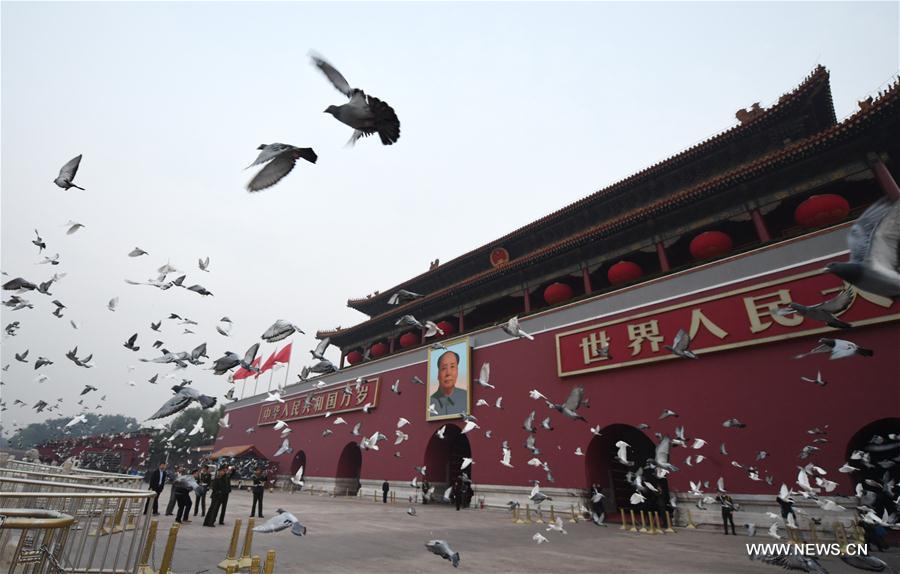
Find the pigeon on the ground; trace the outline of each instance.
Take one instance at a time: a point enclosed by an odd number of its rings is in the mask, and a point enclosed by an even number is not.
[[[783,316],[798,313],[804,317],[823,322],[832,327],[844,329],[849,329],[853,326],[836,318],[836,315],[846,311],[854,301],[855,295],[853,288],[847,288],[839,293],[833,298],[818,304],[807,306],[793,302],[789,303],[787,307],[778,309],[777,314]]]
[[[249,167],[265,163],[269,163],[255,175],[247,185],[248,192],[257,192],[274,185],[287,175],[294,169],[297,160],[301,158],[315,164],[318,158],[312,148],[302,148],[287,144],[279,143],[259,145],[257,149],[261,151],[257,158]]]
[[[447,541],[443,540],[431,540],[425,544],[426,548],[431,552],[451,562],[454,567],[458,567],[460,559],[459,553],[453,550]]]
[[[340,106],[330,105],[325,111],[341,122],[353,128],[354,132],[348,144],[352,145],[360,138],[374,133],[378,134],[383,145],[390,145],[396,142],[400,136],[400,123],[394,111],[387,103],[372,96],[366,94],[360,89],[351,88],[348,82],[340,72],[319,56],[310,54],[314,64],[322,71],[337,90],[349,98],[349,102]]]
[[[300,523],[298,519],[291,513],[280,508],[276,510],[276,515],[269,519],[264,523],[254,527],[252,531],[262,533],[270,533],[279,532],[290,527],[291,533],[297,536],[304,536],[307,531],[306,527]]]
[[[881,199],[869,207],[856,221],[848,234],[849,262],[831,262],[825,269],[863,291],[892,298],[900,297],[900,201]]]
[[[85,189],[72,183],[77,173],[82,157],[83,156],[80,154],[68,162],[60,169],[58,176],[54,181],[57,186],[65,190],[67,190],[73,187],[81,190]]]
[[[808,352],[800,354],[795,356],[796,360],[813,354],[824,353],[830,353],[829,359],[832,360],[858,355],[865,357],[870,357],[874,355],[874,351],[866,348],[860,347],[853,342],[841,339],[819,338],[819,345]]]

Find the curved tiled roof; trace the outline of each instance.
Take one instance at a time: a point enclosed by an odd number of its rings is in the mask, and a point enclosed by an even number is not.
[[[522,256],[499,268],[493,268],[431,293],[420,299],[408,302],[359,324],[340,331],[318,331],[316,337],[344,335],[376,321],[383,320],[392,315],[399,316],[406,313],[407,309],[441,297],[467,286],[528,265],[542,258],[570,248],[584,241],[615,232],[640,220],[648,219],[674,207],[680,207],[716,190],[733,186],[777,167],[796,161],[839,142],[868,124],[878,114],[896,105],[900,97],[900,81],[896,80],[873,101],[840,123],[805,139],[794,142],[781,149],[769,153],[746,164],[686,189],[672,196],[632,210],[613,219],[579,232],[545,247]]]
[[[738,124],[672,156],[544,216],[497,239],[461,255],[437,268],[458,264],[469,259],[477,253],[487,251],[512,239],[527,233],[551,221],[570,215],[586,205],[599,199],[640,183],[653,177],[658,177],[662,172],[676,168],[709,153],[715,148],[729,143],[753,129],[778,117],[787,109],[803,97],[822,87],[827,87],[830,77],[828,70],[819,64],[794,90],[781,96],[776,104],[764,110],[751,120]],[[414,291],[413,285],[433,271],[432,269],[395,286],[374,296],[351,299],[347,301],[347,306],[364,312],[370,304],[383,302],[400,288],[408,288]],[[835,124],[836,119],[829,89],[827,94],[831,114],[830,123]]]

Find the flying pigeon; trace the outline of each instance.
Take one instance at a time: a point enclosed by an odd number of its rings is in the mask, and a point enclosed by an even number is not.
[[[198,266],[200,270],[204,271],[209,272],[208,268],[210,260],[208,256],[204,259],[200,258],[198,258]]]
[[[311,58],[316,66],[322,71],[337,90],[349,98],[349,102],[340,106],[330,105],[325,111],[341,122],[353,128],[354,132],[347,144],[353,145],[361,137],[377,133],[383,145],[390,145],[396,142],[400,136],[400,123],[394,111],[387,103],[365,93],[359,89],[351,88],[348,81],[332,66],[319,56],[312,54]]]
[[[129,252],[128,256],[134,258],[134,257],[138,257],[144,255],[148,255],[148,252],[145,251],[138,247],[136,247],[130,252]]]
[[[97,387],[87,384],[81,392],[80,395],[84,395],[92,391],[98,391]]]
[[[261,339],[270,343],[279,341],[284,339],[296,332],[303,334],[306,333],[286,320],[279,319],[261,335]]]
[[[848,234],[849,263],[833,262],[826,265],[826,270],[834,274],[863,291],[892,298],[900,297],[900,201],[881,199],[870,206],[856,221]]]
[[[742,422],[735,418],[731,418],[723,422],[723,427],[728,428],[745,428],[746,424]]]
[[[77,424],[82,423],[86,423],[87,419],[86,415],[82,414],[75,417],[66,424],[64,428],[69,428]]]
[[[22,353],[13,353],[16,360],[24,363],[28,363],[27,358],[29,352],[28,348]]]
[[[834,360],[852,356],[856,354],[865,357],[870,357],[874,355],[874,351],[861,347],[847,340],[826,338],[819,338],[819,345],[808,352],[800,354],[795,356],[796,359],[803,358],[810,355],[820,353],[830,353],[829,359]]]
[[[447,541],[443,540],[431,540],[424,545],[430,552],[450,561],[454,567],[458,567],[460,559],[459,553],[453,550]]]
[[[134,345],[136,341],[138,334],[134,333],[124,344],[123,346],[128,349],[134,351],[139,351],[140,347]]]
[[[119,297],[115,297],[111,299],[110,299],[107,306],[110,311],[115,311],[117,307],[119,301]]]
[[[159,410],[146,420],[152,420],[166,417],[176,413],[184,409],[193,401],[197,401],[203,409],[208,409],[216,405],[217,399],[202,394],[191,387],[187,386],[175,385],[172,389],[175,395],[168,400]]]
[[[330,338],[326,337],[320,341],[317,345],[315,349],[310,351],[314,359],[323,360],[325,359],[324,354],[330,344]]]
[[[679,330],[675,337],[672,345],[664,345],[664,348],[670,351],[677,356],[684,358],[697,359],[698,357],[688,349],[691,339],[688,333],[682,329]]]
[[[548,406],[556,410],[572,420],[576,420],[587,421],[584,417],[575,411],[587,402],[583,398],[584,392],[583,387],[577,386],[571,390],[565,402],[561,404],[555,404],[548,400],[545,401]]]
[[[36,239],[32,240],[32,242],[35,246],[39,247],[39,254],[46,248],[46,244],[41,237],[37,229],[35,229]]]
[[[216,375],[221,375],[239,365],[246,370],[259,373],[259,368],[252,365],[258,351],[260,344],[256,343],[247,350],[243,359],[236,354],[229,351],[222,357],[214,361],[212,369]]]
[[[81,190],[85,190],[71,182],[76,176],[82,157],[81,153],[79,155],[69,161],[60,169],[58,177],[53,181],[57,186],[65,190],[67,190],[73,187]]]
[[[63,226],[68,228],[66,232],[67,235],[71,235],[77,232],[81,228],[85,227],[83,224],[70,220]]]
[[[514,315],[508,322],[501,326],[502,330],[508,334],[516,338],[524,338],[533,341],[534,337],[521,329],[520,330],[518,317]]]
[[[549,540],[545,537],[539,532],[537,532],[532,536],[532,540],[533,540],[539,544],[543,543],[548,541]]]
[[[801,377],[801,380],[812,383],[814,383],[819,386],[823,387],[827,385],[827,381],[823,380],[821,375],[821,371],[817,371],[816,379],[812,379],[807,377]]]
[[[291,483],[297,486],[302,488],[304,484],[303,478],[304,468],[302,464],[296,473],[292,476],[290,478]]]
[[[188,434],[188,436],[193,436],[199,433],[204,432],[204,427],[203,420],[202,416],[197,419],[194,426]]]
[[[417,299],[423,297],[423,295],[402,289],[400,289],[389,298],[387,303],[390,305],[396,305]]]
[[[259,145],[257,149],[261,151],[257,158],[249,167],[260,164],[267,163],[267,165],[259,171],[247,185],[248,192],[257,192],[274,185],[291,172],[300,158],[304,159],[311,163],[316,164],[317,156],[312,148],[302,148],[287,144],[279,143]]]
[[[265,522],[253,528],[253,532],[266,533],[270,533],[279,532],[290,527],[291,533],[297,536],[304,536],[307,531],[306,527],[300,523],[296,517],[291,513],[280,508],[276,510],[276,515],[269,519]]]
[[[851,287],[840,292],[833,298],[818,304],[807,306],[793,302],[789,303],[787,307],[778,309],[776,313],[782,316],[798,313],[804,317],[823,322],[830,326],[835,328],[848,329],[852,327],[849,323],[839,320],[834,316],[847,310],[854,301],[855,295]]]
[[[633,466],[635,462],[627,460],[627,448],[631,446],[624,441],[619,440],[615,444],[617,449],[616,460],[622,464],[626,466]]]
[[[280,447],[273,456],[276,458],[284,454],[289,454],[293,452],[293,448],[290,445],[288,438],[284,438]]]

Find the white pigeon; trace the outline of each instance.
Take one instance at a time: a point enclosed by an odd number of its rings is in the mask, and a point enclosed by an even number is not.
[[[692,445],[691,446],[692,449],[699,449],[706,445],[708,443],[704,440],[699,438],[695,438]]]
[[[194,426],[188,434],[188,436],[193,436],[204,431],[203,417],[199,417],[196,422]]]
[[[567,532],[563,526],[563,522],[561,517],[557,516],[555,521],[551,523],[548,523],[548,527],[545,531],[551,531],[560,532],[563,534],[567,534]]]
[[[417,489],[418,487],[417,482],[418,476],[414,476],[410,483],[409,483],[412,488]]]
[[[689,481],[690,487],[689,495],[690,494],[694,496],[702,497],[704,495],[700,489],[701,485],[700,481],[697,482]]]
[[[504,466],[509,468],[513,468],[513,466],[510,461],[511,461],[511,451],[508,447],[502,449],[502,457],[500,463]]]
[[[282,399],[279,391],[275,391],[273,392],[267,392],[267,395],[263,402],[274,402],[285,403],[284,399]]]
[[[164,442],[170,443],[180,436],[186,433],[187,432],[184,428],[179,428]]]
[[[601,429],[600,425],[596,425],[596,426],[590,428],[591,433],[596,436],[601,436]]]
[[[546,399],[548,398],[538,391],[534,389],[529,392],[530,399],[531,398],[535,400],[541,399],[548,400]]]
[[[466,434],[472,430],[476,428],[481,428],[474,421],[468,420],[465,424],[461,434]]]
[[[488,387],[493,389],[497,388],[495,386],[489,383],[490,377],[490,363],[484,363],[481,368],[479,376],[476,380],[478,384],[484,387]]]
[[[334,425],[345,424],[347,424],[345,420],[341,417],[336,417],[333,422]]]
[[[475,406],[489,406],[489,404],[486,400],[482,399],[478,399],[476,402]]]
[[[280,430],[285,428],[289,425],[287,423],[281,420],[276,420],[276,421],[273,427],[274,430]]]
[[[768,530],[768,534],[772,537],[780,540],[781,538],[777,531],[778,529],[778,523],[776,522],[771,525]]]
[[[219,426],[226,429],[231,428],[230,426],[229,419],[230,413],[226,413],[223,418],[219,420]]]
[[[538,532],[533,535],[532,540],[533,540],[539,544],[543,543],[548,541],[548,539]]]
[[[514,315],[508,322],[501,326],[502,330],[508,334],[516,338],[524,338],[533,341],[534,337],[520,328],[518,317]]]
[[[646,501],[645,497],[638,492],[636,492],[631,495],[630,500],[630,504],[635,505],[641,504]]]
[[[303,486],[303,479],[302,481],[304,469],[303,465],[301,465],[298,470],[290,479],[293,484],[297,486]]]
[[[874,351],[866,348],[860,347],[856,344],[848,340],[827,338],[819,338],[819,345],[808,352],[796,355],[795,359],[803,358],[810,355],[822,353],[829,353],[829,360],[834,360],[858,355],[866,357],[870,357],[874,355]]]
[[[577,447],[574,453],[577,456],[583,456],[584,454],[581,448],[579,447]]]
[[[82,414],[75,417],[70,421],[66,424],[64,428],[69,428],[77,424],[82,423],[86,423],[87,419],[86,415]]]
[[[717,481],[717,488],[718,492],[722,493],[726,493],[727,492],[724,485],[724,477],[720,476]]]
[[[462,462],[460,469],[465,469],[475,462],[472,458],[464,457],[463,457]]]
[[[445,425],[438,430],[436,434],[439,438],[443,440],[444,438],[444,434],[446,430],[447,426]]]
[[[396,438],[394,444],[395,446],[400,444],[409,438],[409,435],[399,430],[395,430]]]
[[[826,511],[842,511],[846,509],[844,507],[836,503],[832,500],[822,499],[820,498],[815,500],[819,507]]]
[[[622,464],[628,466],[632,466],[635,462],[627,460],[627,449],[630,445],[624,441],[619,440],[615,444],[618,450],[615,458]]]
[[[411,422],[401,416],[398,420],[397,425],[397,429],[401,428]]]
[[[436,408],[434,403],[430,403],[429,406],[429,414],[434,416],[439,415],[439,413]]]
[[[502,404],[503,397],[501,396],[496,399],[495,404],[494,406],[499,409],[502,409],[501,402]]]
[[[528,465],[536,467],[540,467],[544,465],[544,463],[539,459],[535,457],[536,458],[531,458],[527,463]]]
[[[284,454],[288,454],[294,452],[290,445],[288,438],[284,438],[281,446],[274,455],[274,459]]]

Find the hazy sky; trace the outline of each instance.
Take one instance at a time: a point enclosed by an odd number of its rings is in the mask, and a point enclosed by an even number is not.
[[[11,403],[64,398],[63,415],[76,415],[78,395],[86,382],[101,388],[84,402],[91,408],[106,393],[106,412],[145,418],[170,396],[168,380],[152,387],[145,379],[170,370],[137,361],[158,354],[150,345],[158,337],[173,351],[188,350],[206,340],[213,360],[227,349],[242,353],[277,317],[293,321],[309,333],[297,339],[290,379],[309,356],[315,330],[360,323],[365,316],[344,306],[347,299],[388,288],[426,270],[431,259],[449,260],[736,124],[734,112],[757,101],[768,107],[821,63],[829,69],[838,119],[854,112],[858,101],[886,86],[898,69],[898,3],[354,3],[44,3],[2,2],[2,270],[40,283],[56,271],[69,274],[51,289],[54,297],[29,294],[34,310],[2,311],[2,323],[21,321],[19,335],[3,338],[4,428],[43,418]],[[388,148],[371,137],[344,149],[351,130],[322,111],[344,99],[308,61],[311,48],[324,56],[356,86],[388,102],[401,118],[401,139]],[[254,196],[244,190],[258,145],[275,141],[314,147],[320,158],[315,166],[303,162],[278,185]],[[189,274],[185,284],[200,283],[215,294],[206,298],[185,290],[125,285],[124,278],[147,280],[166,260]],[[88,191],[63,191],[51,183],[62,164],[79,153],[85,154],[76,181]],[[220,395],[228,388],[224,378],[193,367],[180,373],[205,392]],[[200,322],[192,336],[168,320],[160,337],[148,326],[172,312]],[[40,265],[32,229],[37,227],[60,266]],[[63,357],[76,344],[80,354],[94,353],[96,368],[80,369]],[[33,362],[40,354],[56,362],[41,369],[51,380],[37,386]],[[235,320],[231,339],[215,333],[215,322],[224,314]],[[63,320],[51,316],[53,297],[67,305]],[[134,331],[139,333],[137,354],[121,346]],[[86,227],[68,237],[63,226],[71,218]],[[197,257],[211,258],[210,274],[197,269]],[[135,260],[126,256],[137,245],[151,254]],[[30,349],[28,365],[15,361],[12,354]],[[107,311],[107,300],[119,296],[119,310]]]

